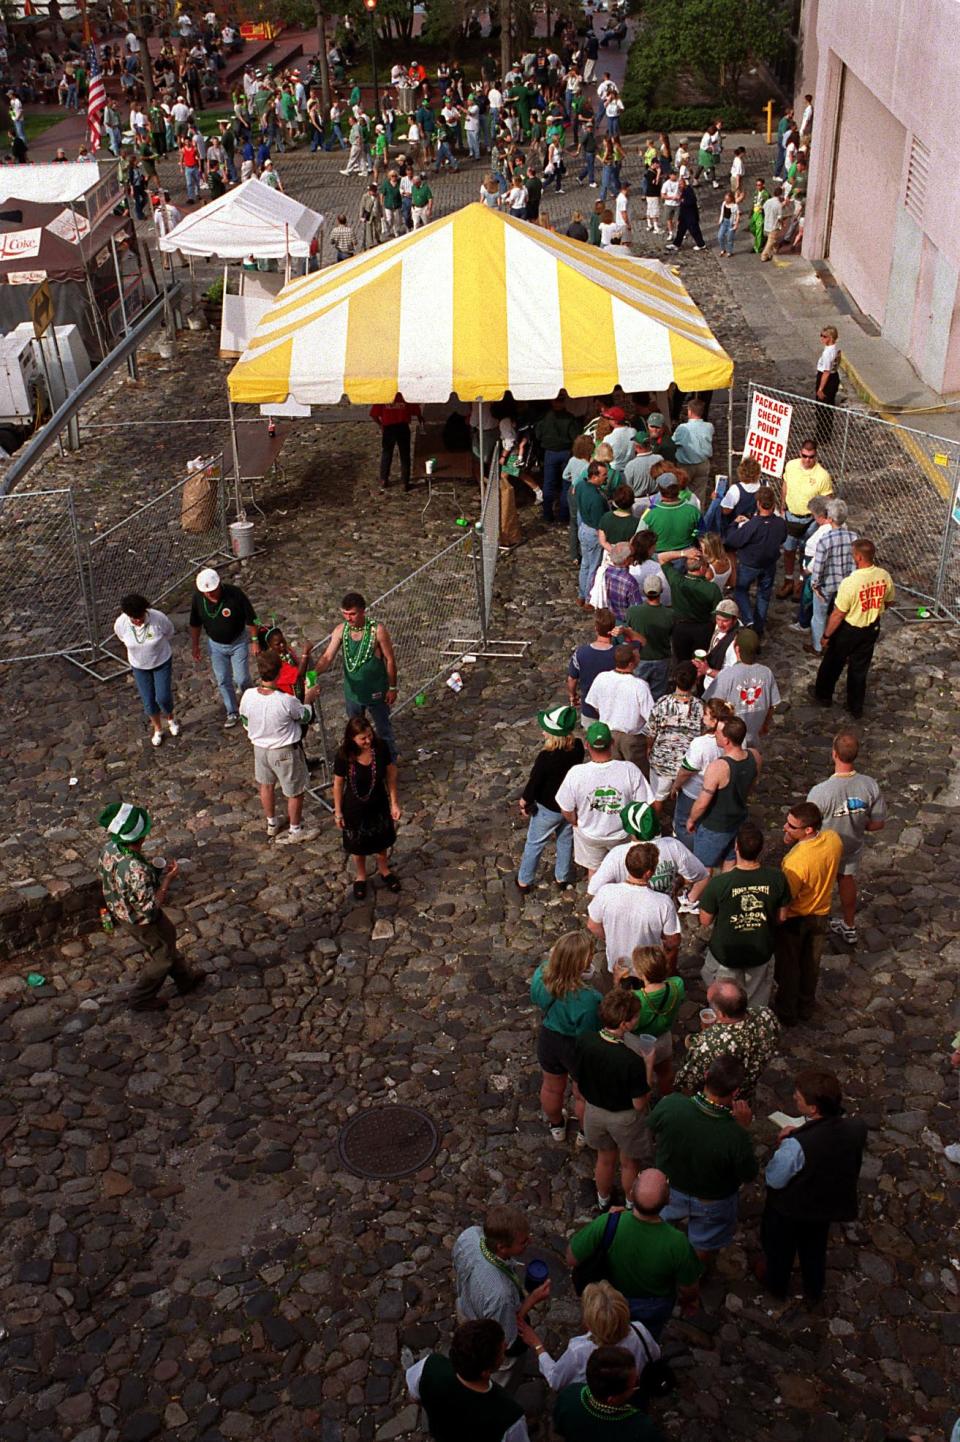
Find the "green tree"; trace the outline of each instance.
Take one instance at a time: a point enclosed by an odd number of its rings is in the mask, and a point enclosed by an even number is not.
[[[789,42],[790,20],[787,0],[644,0],[632,76],[649,102],[660,83],[688,74],[703,92],[705,100],[737,101],[743,74],[751,62],[779,60]]]

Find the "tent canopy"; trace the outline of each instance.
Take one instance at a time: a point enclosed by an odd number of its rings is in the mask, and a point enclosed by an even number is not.
[[[662,391],[674,380],[684,391],[730,387],[734,367],[679,279],[657,263],[627,266],[594,247],[521,222],[476,202],[409,235],[286,286],[262,320],[228,380],[231,400],[237,403],[297,402],[304,404],[386,403],[399,391],[411,402],[444,402],[453,394],[465,401],[500,399],[508,389],[518,399],[545,399],[564,389],[571,396],[607,394],[618,384],[628,391]]]
[[[63,203],[78,199],[100,180],[100,170],[97,162],[67,162],[5,167],[0,174],[0,202],[6,202],[10,197],[49,203]]]
[[[253,178],[187,216],[158,242],[161,250],[197,257],[217,256],[223,259],[242,259],[250,255],[264,259],[281,259],[288,255],[303,257],[309,254],[310,243],[323,223],[323,217],[257,179]]]

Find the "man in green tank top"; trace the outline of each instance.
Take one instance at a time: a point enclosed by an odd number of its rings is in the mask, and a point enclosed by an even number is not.
[[[345,702],[348,716],[368,715],[378,736],[388,747],[392,761],[396,763],[397,749],[391,722],[390,710],[397,700],[397,665],[392,643],[385,626],[366,616],[366,601],[360,593],[350,592],[343,597],[341,604],[342,623],[335,627],[325,653],[316,664],[316,673],[321,674],[331,667],[339,649],[342,654]]]

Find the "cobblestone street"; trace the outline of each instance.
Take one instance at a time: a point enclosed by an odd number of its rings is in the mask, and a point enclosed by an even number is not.
[[[512,883],[524,836],[515,804],[539,745],[536,710],[563,702],[567,655],[592,629],[578,610],[565,537],[522,508],[526,544],[499,561],[493,635],[530,642],[525,660],[464,663],[462,693],[438,686],[400,718],[399,896],[377,887],[355,904],[332,818],[307,802],[317,840],[281,850],[265,842],[249,745],[240,729],[226,734],[211,675],[190,662],[184,594],[163,606],[177,622],[173,677],[183,735],[151,748],[130,677],[100,685],[62,660],[1,667],[4,912],[39,890],[67,898],[92,874],[101,837],[95,816],[112,799],[140,801],[155,819],[148,850],[184,860],[169,906],[187,959],[209,972],[208,987],[159,1016],[131,1014],[117,999],[137,960],[119,933],[43,943],[0,969],[0,1206],[5,1242],[0,1271],[0,1442],[194,1442],[268,1437],[273,1442],[385,1442],[419,1432],[400,1369],[428,1348],[447,1345],[454,1317],[450,1243],[493,1200],[519,1201],[530,1213],[533,1253],[550,1261],[555,1291],[543,1320],[551,1343],[574,1332],[580,1311],[561,1260],[570,1232],[593,1214],[592,1155],[552,1142],[540,1119],[529,975],[558,935],[583,921],[586,889],[517,891]],[[738,1238],[704,1288],[702,1313],[665,1333],[681,1387],[653,1411],[670,1439],[879,1442],[889,1430],[938,1439],[953,1405],[960,1316],[955,1240],[960,1174],[940,1154],[958,1135],[957,1082],[947,1065],[960,952],[957,888],[960,668],[952,629],[888,617],[871,674],[861,764],[884,787],[891,821],[867,849],[859,947],[829,941],[815,1022],[791,1030],[759,1088],[753,1134],[764,1162],[777,1133],[767,1113],[790,1108],[794,1072],[821,1060],[839,1072],[850,1108],[871,1126],[859,1222],[835,1230],[824,1305],[773,1310],[750,1273],[763,1185],[746,1188]],[[223,568],[294,641],[326,635],[345,589],[377,596],[458,535],[454,503],[395,490],[378,491],[374,428],[364,420],[333,427],[297,423],[280,480],[260,488],[259,556]],[[806,697],[813,670],[784,602],[774,604],[764,655],[783,693],[754,810],[772,838],[789,804],[830,773],[830,738],[842,713],[816,709]],[[212,435],[197,431],[106,431],[32,476],[38,486],[72,484],[84,523],[102,526],[172,479]],[[226,415],[223,364],[210,333],[182,337],[174,362],[145,357],[139,384],[118,379],[85,423]],[[426,1168],[400,1181],[366,1182],[343,1169],[335,1146],[341,1126],[360,1109],[394,1100],[425,1108],[440,1130],[440,1149]],[[778,381],[736,301],[736,267],[685,251],[679,272],[746,381]],[[279,161],[287,190],[330,217],[359,203],[360,186],[335,174],[337,158],[298,155]],[[685,1031],[698,1024],[701,943],[684,917]],[[436,186],[443,209],[471,200],[484,169],[479,165]],[[548,207],[560,223],[597,193],[575,186]],[[532,1377],[521,1396],[535,1413],[544,1399]],[[476,495],[463,487],[464,515],[476,519]]]

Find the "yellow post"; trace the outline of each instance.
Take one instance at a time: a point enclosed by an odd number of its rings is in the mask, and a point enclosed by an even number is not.
[[[771,98],[767,103],[765,107],[767,121],[766,128],[766,142],[768,145],[772,143],[773,135],[773,118],[774,102]]]

